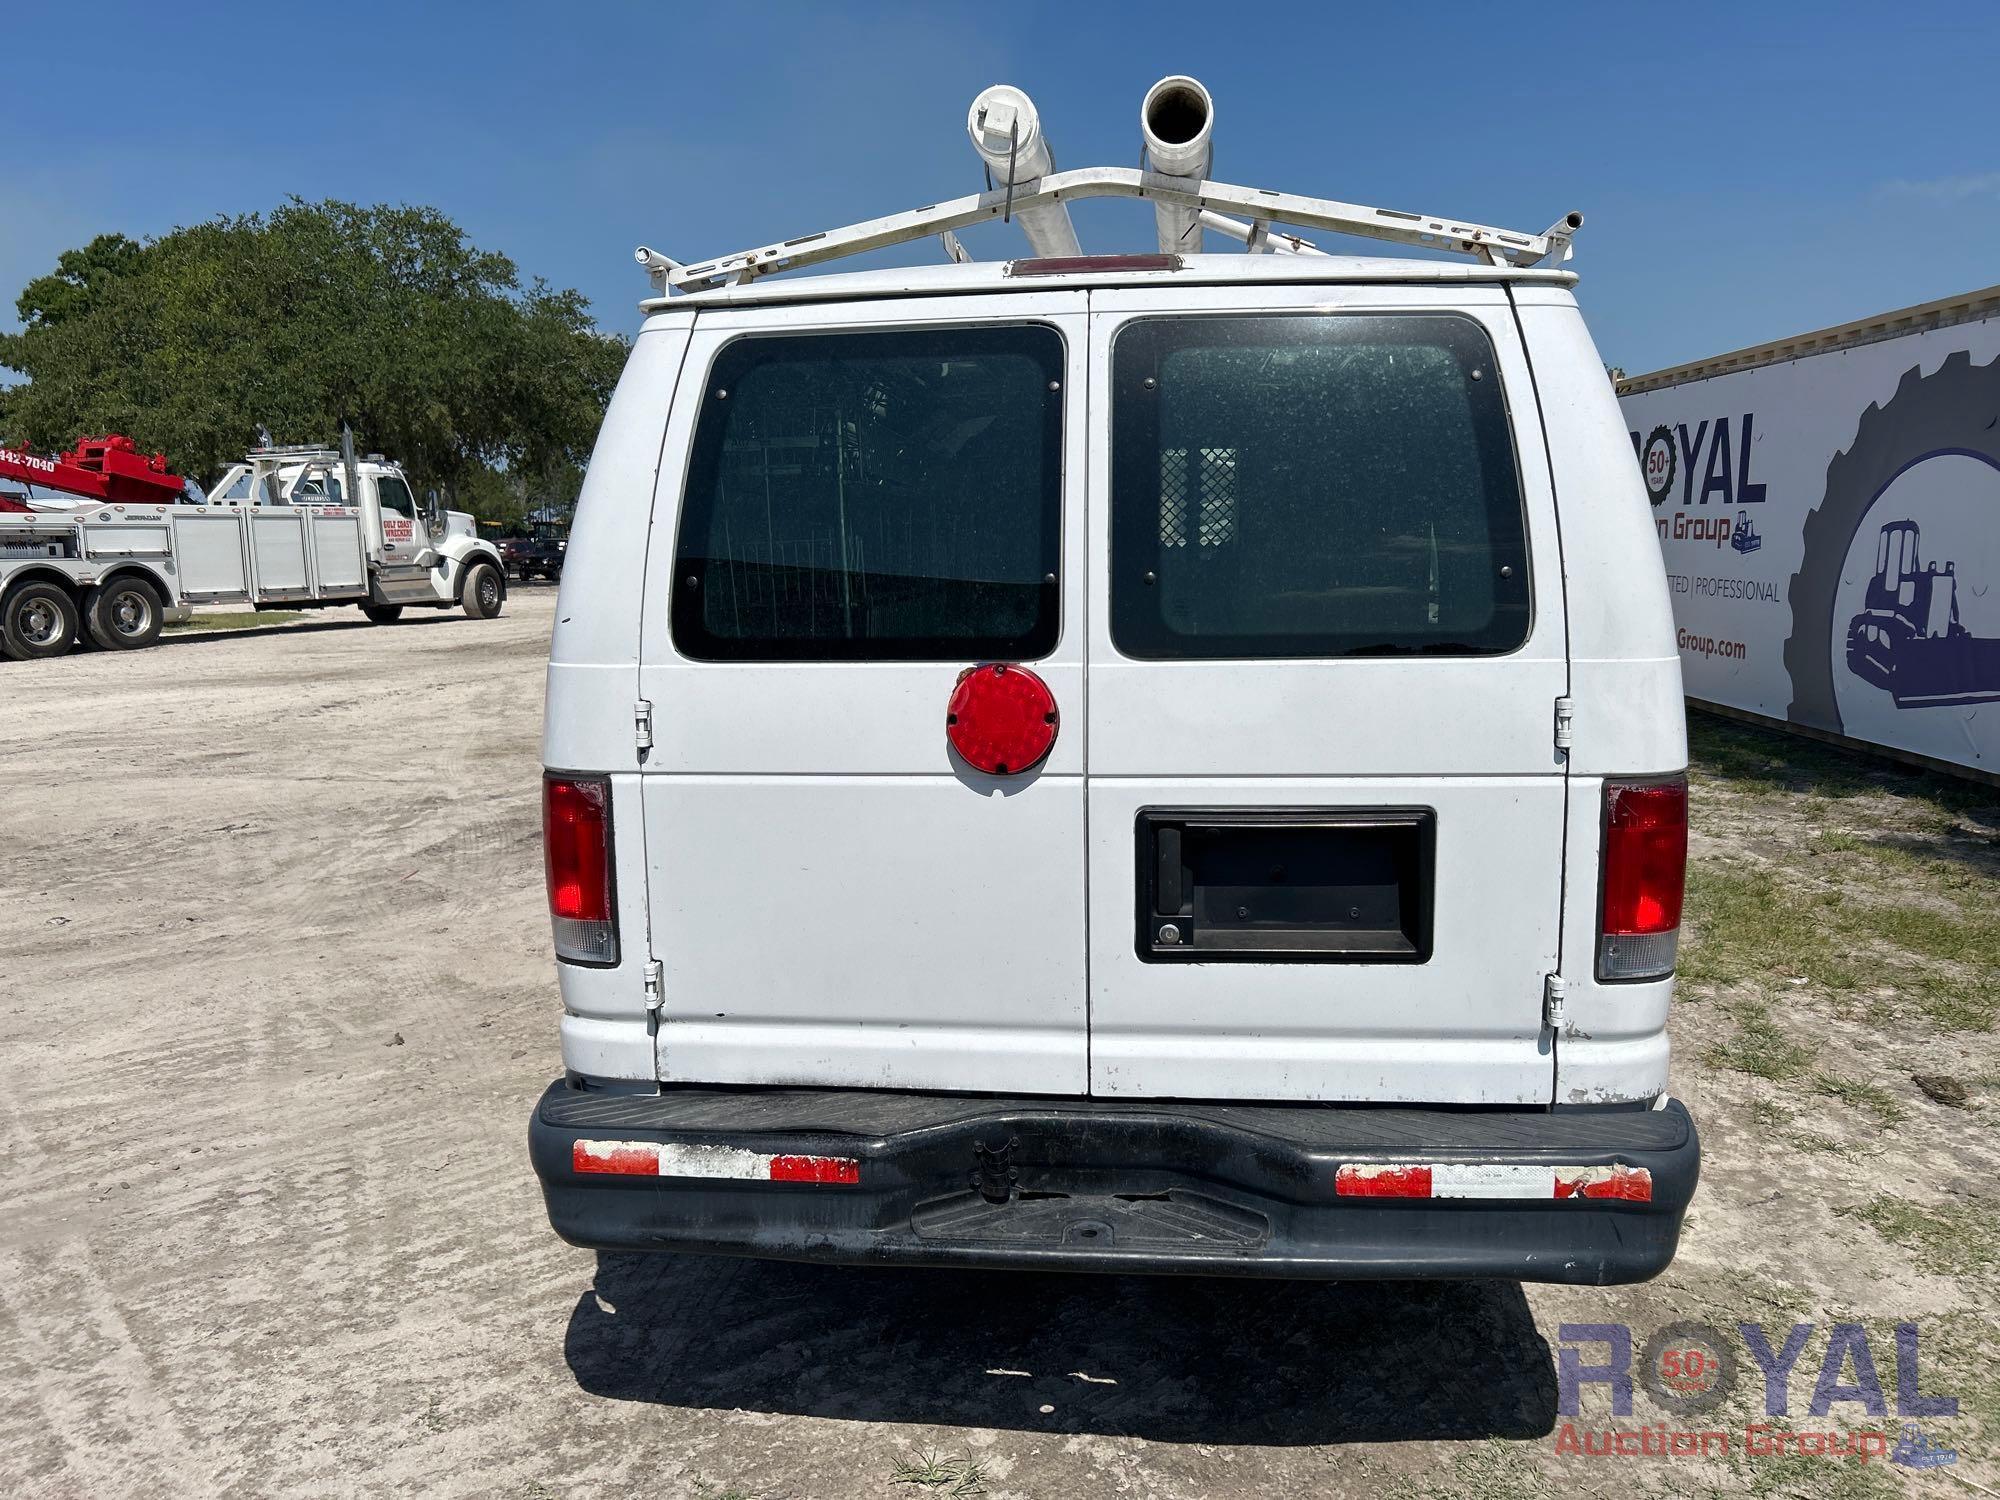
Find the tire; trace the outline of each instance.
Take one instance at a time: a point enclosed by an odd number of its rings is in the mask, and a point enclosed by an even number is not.
[[[10,657],[22,661],[58,657],[70,651],[77,640],[79,616],[76,600],[63,586],[45,580],[27,582],[11,592],[0,606],[0,645]]]
[[[379,625],[392,624],[399,620],[403,613],[404,606],[397,604],[379,604],[369,603],[361,606],[364,614],[371,623]]]
[[[503,578],[491,562],[482,560],[473,564],[467,571],[462,585],[461,596],[463,611],[470,618],[483,620],[499,615],[504,595]]]
[[[1993,413],[2000,408],[2000,359],[1974,366],[1968,350],[1950,353],[1936,371],[1925,377],[1919,364],[1905,372],[1888,403],[1870,406],[1859,418],[1853,442],[1829,462],[1823,499],[1803,521],[1803,558],[1787,589],[1793,626],[1782,652],[1793,695],[1786,715],[1794,722],[1836,733],[1844,732],[1835,687],[1834,609],[1841,570],[1856,531],[1882,493],[1904,471],[1927,458],[1947,454],[1973,456],[2000,469],[2000,432]]]
[[[164,619],[164,605],[156,588],[142,578],[125,575],[92,590],[85,605],[84,618],[89,638],[104,650],[133,650],[152,645],[159,637]]]

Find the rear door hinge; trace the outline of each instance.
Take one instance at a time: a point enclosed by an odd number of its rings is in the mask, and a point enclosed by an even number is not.
[[[1560,1032],[1565,1024],[1565,1004],[1567,988],[1567,981],[1561,974],[1552,972],[1545,976],[1544,1013],[1544,1023],[1551,1031]]]
[[[1568,696],[1562,696],[1555,699],[1554,714],[1554,744],[1558,749],[1567,751],[1573,745],[1574,700]]]
[[[648,959],[643,970],[643,988],[645,1008],[649,1016],[657,1017],[663,1005],[663,963],[657,959]]]
[[[653,716],[653,706],[650,700],[638,699],[634,705],[634,732],[636,749],[643,754],[654,746]]]

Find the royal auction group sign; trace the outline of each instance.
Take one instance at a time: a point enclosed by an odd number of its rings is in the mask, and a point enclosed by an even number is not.
[[[1674,606],[1688,697],[1989,772],[2000,771],[2000,320],[1989,317],[1625,395],[1620,402],[1649,497]]]

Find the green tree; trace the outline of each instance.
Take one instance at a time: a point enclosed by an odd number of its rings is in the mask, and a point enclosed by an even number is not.
[[[595,330],[581,294],[523,280],[509,258],[473,247],[456,224],[433,209],[292,201],[271,213],[197,223],[142,243],[111,234],[62,255],[54,271],[29,283],[16,303],[23,331],[0,336],[0,362],[27,379],[0,394],[0,435],[48,451],[87,433],[121,431],[204,483],[247,450],[260,423],[280,442],[330,441],[346,419],[363,445],[400,459],[417,483],[472,502],[573,475],[587,454],[628,346]]]

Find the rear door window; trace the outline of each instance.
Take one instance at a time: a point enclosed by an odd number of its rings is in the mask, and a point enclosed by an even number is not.
[[[1522,500],[1508,413],[1487,336],[1474,321],[1459,316],[1335,314],[1138,320],[1120,330],[1113,347],[1111,633],[1120,651],[1138,658],[1311,657],[1407,653],[1466,655],[1511,652],[1527,639],[1530,605]]]
[[[1050,326],[992,326],[745,337],[724,346],[706,377],[677,538],[671,617],[676,648],[700,660],[941,660],[1039,657],[1053,650],[1060,632],[1062,338]]]

